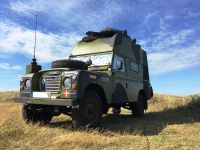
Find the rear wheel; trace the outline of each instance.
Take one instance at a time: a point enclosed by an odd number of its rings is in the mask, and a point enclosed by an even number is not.
[[[93,91],[87,91],[84,96],[83,99],[80,100],[80,102],[79,106],[73,108],[72,111],[72,126],[73,128],[88,127],[97,127],[99,124],[101,120],[102,116],[102,104],[100,96],[95,92]]]
[[[132,106],[132,113],[134,117],[142,117],[144,114],[144,105],[145,99],[144,95],[140,93],[138,97],[138,98],[137,102],[133,103]]]
[[[53,116],[50,112],[38,111],[37,112],[38,106],[34,105],[26,104],[24,104],[22,108],[22,116],[24,120],[28,125],[29,123],[36,124],[44,125],[48,124],[51,121]]]

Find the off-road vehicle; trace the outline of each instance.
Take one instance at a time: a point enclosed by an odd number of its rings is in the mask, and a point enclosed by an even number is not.
[[[94,32],[90,31],[86,33],[87,36],[85,37],[74,46],[68,59],[62,60],[57,60],[52,62],[52,68],[47,70],[41,70],[41,66],[37,64],[34,57],[32,64],[27,66],[26,70],[26,74],[22,76],[22,80],[20,82],[20,97],[16,98],[14,102],[23,103],[22,111],[23,119],[28,123],[39,123],[46,124],[50,122],[53,116],[57,116],[61,114],[65,114],[72,117],[72,123],[73,127],[83,127],[81,126],[95,127],[99,125],[103,114],[107,113],[109,108],[113,108],[113,113],[119,114],[121,107],[132,111],[133,116],[140,117],[144,115],[144,110],[148,108],[148,101],[153,95],[152,87],[149,80],[149,76],[147,59],[147,55],[145,51],[141,49],[140,45],[136,44],[136,40],[129,37],[126,30],[124,31],[108,28],[99,32]]]

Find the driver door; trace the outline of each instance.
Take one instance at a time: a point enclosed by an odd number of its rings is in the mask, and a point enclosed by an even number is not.
[[[125,60],[123,56],[118,54],[114,54],[113,62],[112,66],[113,76],[113,90],[112,103],[117,103],[117,104],[121,103],[128,102],[128,91],[127,82],[126,65]]]

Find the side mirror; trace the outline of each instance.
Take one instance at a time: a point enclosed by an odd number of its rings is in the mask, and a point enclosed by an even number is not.
[[[121,70],[123,68],[122,64],[122,60],[117,60],[116,65],[117,70]]]

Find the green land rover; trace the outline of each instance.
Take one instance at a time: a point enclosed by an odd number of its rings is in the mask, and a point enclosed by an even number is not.
[[[76,128],[87,126],[88,127],[97,127],[101,121],[102,115],[107,113],[109,108],[112,108],[114,114],[119,114],[121,107],[131,110],[134,117],[142,117],[144,114],[144,110],[148,108],[148,101],[153,95],[152,87],[149,80],[149,76],[147,59],[147,55],[145,51],[141,49],[140,45],[136,44],[136,39],[132,40],[127,34],[126,30],[124,31],[108,28],[99,32],[94,32],[90,31],[86,33],[87,36],[85,37],[74,46],[68,59],[52,61],[51,69],[45,70],[41,70],[41,66],[36,64],[36,59],[34,58],[32,63],[26,67],[26,74],[22,76],[20,83],[20,97],[15,98],[15,102],[19,103],[23,103],[22,112],[22,116],[26,123],[33,123],[46,124],[50,122],[53,116],[57,116],[61,114],[65,114],[72,117],[72,126]]]

